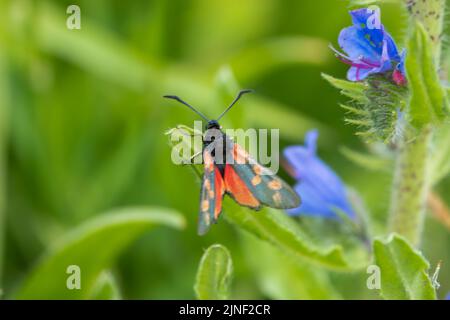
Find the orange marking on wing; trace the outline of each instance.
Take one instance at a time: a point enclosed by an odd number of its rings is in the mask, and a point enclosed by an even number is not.
[[[282,184],[279,180],[275,179],[273,180],[268,183],[268,187],[273,190],[277,191],[282,189]]]
[[[209,170],[207,171],[212,172],[214,168],[214,162],[212,157],[209,152],[204,151],[204,160],[205,170]]]
[[[218,168],[216,166],[215,171],[215,180],[214,184],[215,188],[215,209],[214,214],[216,220],[219,216],[222,210],[222,201],[225,190],[225,185],[220,172]]]
[[[254,164],[256,165],[252,165],[254,166],[252,167],[255,174],[257,175],[261,175],[263,172],[263,170],[261,166],[257,164]]]
[[[280,193],[278,192],[277,192],[273,195],[272,199],[273,197],[274,202],[278,205],[280,205],[282,201],[282,197]]]
[[[260,202],[256,199],[240,177],[237,174],[231,165],[226,165],[225,170],[225,187],[227,191],[231,194],[238,203],[242,205],[251,207],[256,208],[260,206]]]
[[[237,144],[234,144],[233,152],[234,160],[234,164],[245,164],[248,162],[249,154],[242,148]]]
[[[261,176],[257,175],[255,175],[251,181],[252,185],[255,186],[259,185],[262,181]]]
[[[203,200],[201,204],[201,209],[203,212],[207,212],[209,208],[209,201],[207,200]]]
[[[207,225],[209,225],[210,221],[210,217],[208,212],[204,212],[203,215],[204,220]]]
[[[207,191],[210,191],[211,189],[211,184],[209,179],[205,179],[204,184],[205,187]]]

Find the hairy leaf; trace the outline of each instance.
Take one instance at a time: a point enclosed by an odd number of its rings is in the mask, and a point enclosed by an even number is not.
[[[430,123],[440,123],[448,113],[448,102],[445,91],[440,82],[432,50],[432,45],[430,37],[421,23],[416,22],[412,35],[409,40],[408,45],[408,53],[406,61],[406,67],[408,78],[408,83],[411,93],[411,97],[409,107],[409,116],[413,125],[419,128]]]
[[[429,277],[427,271],[430,267],[428,261],[403,238],[397,235],[392,234],[387,241],[375,240],[373,246],[376,265],[380,268],[381,274],[381,294],[385,299],[410,300],[436,299],[436,294]]]
[[[239,208],[235,205],[230,205],[230,209],[227,210],[225,216],[229,221],[259,238],[268,242],[277,247],[283,252],[293,257],[300,257],[328,268],[342,271],[359,270],[367,263],[367,257],[360,252],[352,259],[345,255],[343,247],[339,245],[331,245],[323,246],[309,239],[294,220],[288,216],[284,212],[271,209],[265,209],[260,212],[254,212],[250,210]]]
[[[433,151],[431,154],[431,163],[430,167],[431,181],[432,184],[437,184],[450,173],[450,145],[449,141],[450,137],[450,126],[447,122],[442,125],[437,127],[434,140],[435,139]]]
[[[326,74],[322,73],[322,77],[326,80],[332,85],[338,89],[340,89],[342,94],[350,98],[362,103],[366,103],[367,99],[364,93],[368,86],[363,82],[353,82],[341,79],[338,79]]]
[[[397,126],[401,117],[400,111],[404,110],[406,103],[406,97],[407,89],[395,84],[382,75],[372,75],[363,82],[353,82],[334,78],[328,75],[323,74],[322,76],[335,87],[341,90],[342,94],[352,99],[345,104],[340,105],[346,112],[345,122],[356,126],[358,130],[356,134],[369,141],[374,140],[380,140],[383,142],[389,142],[397,138],[398,133]]]
[[[221,245],[216,244],[209,247],[202,256],[198,269],[194,289],[199,300],[208,300],[213,299],[217,300],[222,299],[227,299],[229,296],[229,285],[232,275],[232,260],[228,249]]]

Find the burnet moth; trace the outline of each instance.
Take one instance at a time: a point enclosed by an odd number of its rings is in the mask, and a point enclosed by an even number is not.
[[[202,150],[204,170],[201,189],[200,208],[198,228],[198,234],[203,235],[207,233],[212,224],[216,223],[222,211],[222,201],[225,194],[231,196],[238,204],[258,211],[264,206],[280,209],[287,209],[299,207],[301,200],[297,193],[285,182],[268,169],[257,162],[241,147],[235,143],[222,131],[218,121],[234,106],[243,95],[253,90],[241,90],[234,100],[216,120],[210,120],[200,112],[177,96],[167,95],[163,98],[172,99],[184,104],[207,122],[203,136],[203,150]]]

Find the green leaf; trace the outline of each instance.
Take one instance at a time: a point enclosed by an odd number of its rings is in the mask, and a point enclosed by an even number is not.
[[[393,161],[388,158],[383,158],[374,154],[369,154],[360,152],[346,147],[341,147],[340,151],[344,156],[355,164],[363,168],[376,171],[391,172],[393,165]]]
[[[109,272],[102,272],[96,281],[89,296],[89,300],[117,300],[121,299],[120,291],[116,280],[113,275]]]
[[[7,155],[7,148],[9,136],[9,109],[12,104],[11,98],[9,92],[12,90],[8,76],[7,60],[4,54],[0,52],[0,89],[2,93],[0,96],[0,287],[2,286],[4,274],[5,240],[5,232],[6,226],[5,226],[6,188],[6,184],[8,172],[7,163],[8,156]]]
[[[140,137],[141,131],[133,129],[128,130],[124,129],[121,138],[116,139],[115,144],[115,150],[109,153],[91,175],[91,182],[85,186],[85,191],[81,197],[73,198],[69,198],[68,201],[61,204],[61,212],[64,212],[64,205],[72,200],[77,201],[78,204],[76,208],[77,211],[73,212],[73,216],[82,217],[79,221],[86,218],[86,213],[97,212],[103,208],[107,208],[113,206],[114,202],[128,185],[132,184],[135,172],[141,153],[141,142]],[[80,187],[76,183],[75,188]],[[55,197],[57,200],[58,196],[56,193]]]
[[[386,144],[393,140],[398,136],[397,125],[400,117],[398,110],[404,110],[408,93],[406,87],[397,86],[393,82],[387,81],[384,76],[376,75],[372,75],[363,82],[353,82],[334,78],[326,74],[322,74],[323,78],[335,87],[341,90],[341,93],[352,99],[346,104],[341,104],[341,106],[346,112],[345,122],[356,126],[357,130],[356,135],[362,136],[366,141],[375,140],[380,140]]]
[[[228,105],[233,101],[236,95],[239,90],[243,89],[237,80],[235,76],[234,70],[228,65],[224,65],[217,71],[215,79],[216,95],[220,104],[223,108]],[[251,94],[240,100],[239,104],[240,106],[239,108],[235,108],[231,114],[227,115],[223,121],[226,123],[228,120],[232,121],[232,127],[236,128],[245,127],[247,118],[245,116],[248,102],[255,95]]]
[[[277,248],[264,241],[262,241],[247,233],[242,233],[242,240],[245,256],[260,289],[265,295],[271,299],[301,299],[305,300],[324,299],[339,299],[340,296],[333,287],[326,270],[317,267],[307,262],[292,258],[282,252]]]
[[[136,90],[144,90],[147,81],[154,81],[155,68],[139,59],[133,51],[126,47],[121,45],[119,40],[101,28],[92,23],[87,19],[83,19],[83,32],[73,32],[67,28],[60,28],[65,25],[67,17],[63,11],[47,3],[43,3],[35,10],[33,22],[34,33],[36,37],[35,40],[41,50],[45,51],[60,57],[98,76]]]
[[[202,256],[198,269],[194,289],[199,300],[224,300],[229,298],[229,283],[232,276],[232,261],[231,256],[227,248],[218,244],[216,244],[209,247]]]
[[[444,27],[445,22],[444,21],[446,9],[447,0],[429,0],[427,1],[415,1],[409,2],[408,9],[411,18],[422,23],[429,37],[428,49],[433,53],[434,60],[439,64],[441,60],[441,48],[445,39],[443,35],[445,34]]]
[[[198,159],[190,159],[190,156],[193,155],[200,154],[202,150],[203,143],[203,139],[196,139],[196,136],[203,136],[202,132],[186,126],[182,125],[178,125],[178,126],[169,130],[165,134],[169,137],[169,142],[172,147],[172,154],[179,156],[179,159],[187,163]]]
[[[357,7],[373,5],[377,4],[390,3],[400,3],[398,2],[402,0],[349,0],[350,4],[348,4],[352,7]]]
[[[179,229],[184,226],[184,218],[178,213],[170,209],[158,208],[124,208],[91,219],[68,234],[58,242],[57,247],[51,249],[26,279],[15,297],[19,299],[83,299],[88,297],[100,273],[111,266],[118,255],[139,236],[158,225],[163,225]],[[68,290],[66,283],[70,274],[66,274],[67,268],[72,265],[79,266],[81,289]]]
[[[380,268],[381,274],[381,294],[385,299],[400,300],[436,299],[436,294],[427,272],[430,266],[427,260],[403,238],[393,233],[387,241],[375,240],[373,246],[376,265]]]
[[[345,80],[335,78],[329,75],[322,73],[322,77],[330,83],[330,84],[338,89],[340,89],[342,94],[361,103],[367,102],[367,99],[365,93],[368,87],[364,82],[353,82]]]
[[[345,271],[359,270],[367,264],[367,258],[361,251],[351,258],[344,254],[344,250],[342,246],[336,244],[324,246],[317,243],[308,238],[297,223],[283,212],[267,208],[259,212],[254,212],[250,210],[239,208],[229,202],[231,208],[226,211],[225,216],[229,221],[259,238],[266,241],[277,247],[283,252],[293,257],[303,258],[309,261],[331,269]]]
[[[432,186],[438,183],[450,173],[450,145],[449,141],[450,137],[450,124],[444,123],[443,125],[436,128],[435,133],[434,142],[435,146],[431,154],[432,160],[431,158],[430,170],[431,180]]]
[[[261,42],[245,47],[232,58],[230,62],[232,69],[236,71],[237,77],[243,83],[250,83],[262,77],[271,71],[284,65],[304,64],[317,65],[324,65],[330,58],[327,46],[327,42],[319,38],[300,36],[288,36],[284,37],[279,37]]]
[[[421,23],[417,22],[408,43],[408,52],[406,60],[406,67],[408,79],[408,85],[411,92],[411,96],[409,108],[409,114],[412,124],[419,128],[430,123],[440,123],[448,113],[448,103],[445,91],[440,82],[432,50],[432,43],[428,34]]]

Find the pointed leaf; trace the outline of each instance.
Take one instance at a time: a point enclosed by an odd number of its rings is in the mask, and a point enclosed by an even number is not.
[[[346,147],[343,147],[339,149],[344,156],[355,164],[359,165],[360,167],[365,168],[370,170],[388,172],[392,169],[393,163],[392,159],[383,158],[374,154],[369,154],[360,152]]]
[[[394,234],[387,241],[375,240],[373,245],[374,249],[375,262],[381,271],[381,294],[385,299],[406,300],[423,300],[436,299],[436,294],[429,277],[427,271],[430,267],[428,261],[403,238]]]
[[[80,299],[87,298],[92,289],[95,282],[102,270],[106,269],[111,266],[118,255],[140,235],[158,225],[163,225],[179,229],[184,226],[183,216],[172,210],[160,208],[129,208],[122,209],[93,218],[71,232],[57,243],[56,247],[51,249],[25,280],[16,297],[20,299]],[[81,289],[68,289],[67,280],[70,275],[67,270],[70,265],[78,266],[80,271],[80,279]]]
[[[449,141],[450,137],[450,126],[448,123],[444,123],[443,125],[436,128],[435,138],[435,146],[433,150],[430,169],[431,181],[432,184],[437,184],[450,173],[450,145]]]
[[[411,97],[409,109],[409,114],[413,125],[419,128],[427,124],[440,122],[448,113],[448,103],[445,91],[440,82],[432,50],[432,44],[429,35],[421,23],[417,22],[415,25],[414,31],[408,43],[408,53],[406,61],[406,67],[408,79],[408,83],[411,93]]]
[[[322,77],[326,80],[333,86],[341,90],[341,93],[346,96],[359,102],[363,103],[367,101],[367,99],[364,92],[367,88],[366,84],[362,82],[353,82],[341,79],[338,79],[326,74],[322,73]]]

